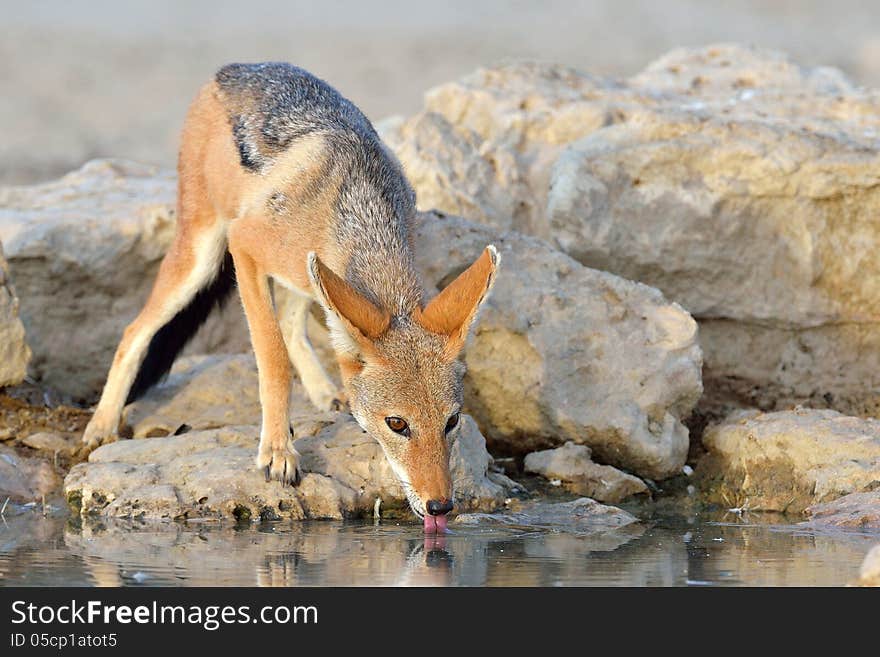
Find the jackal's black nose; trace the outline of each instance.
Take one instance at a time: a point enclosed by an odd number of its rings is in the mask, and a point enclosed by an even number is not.
[[[429,500],[426,505],[426,509],[429,514],[435,516],[448,514],[453,508],[453,502],[450,500]]]

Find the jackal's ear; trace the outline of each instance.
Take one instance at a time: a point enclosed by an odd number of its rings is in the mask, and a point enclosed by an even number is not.
[[[478,310],[494,284],[500,257],[495,247],[490,244],[478,259],[455,279],[422,309],[417,309],[413,318],[430,332],[449,337],[447,351],[451,357],[456,357],[464,345],[469,330],[476,317]]]
[[[337,353],[359,358],[371,350],[373,341],[385,332],[390,322],[390,316],[359,293],[348,283],[336,274],[322,262],[314,252],[309,252],[307,263],[307,270],[315,296],[325,311],[334,348]]]

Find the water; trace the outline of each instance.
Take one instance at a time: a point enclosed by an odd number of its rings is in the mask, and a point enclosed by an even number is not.
[[[555,586],[575,585],[686,586],[774,585],[785,586],[844,585],[856,579],[861,560],[880,535],[850,531],[819,532],[793,524],[779,524],[757,515],[742,519],[729,515],[670,516],[593,535],[579,535],[557,530],[539,530],[510,526],[464,526],[441,538],[425,538],[419,525],[411,524],[323,521],[222,527],[211,524],[170,524],[152,527],[102,523],[80,526],[67,519],[28,514],[0,522],[0,584],[34,586],[157,586],[276,586],[415,585],[448,586]]]

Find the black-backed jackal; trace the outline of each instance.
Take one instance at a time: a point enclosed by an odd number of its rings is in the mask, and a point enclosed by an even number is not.
[[[91,448],[115,436],[123,407],[164,376],[178,354],[214,305],[228,295],[237,280],[258,365],[262,426],[256,463],[269,477],[293,486],[299,482],[299,458],[290,429],[288,404],[293,362],[313,403],[321,409],[347,402],[358,423],[380,442],[412,505],[429,530],[442,529],[453,506],[453,484],[449,472],[449,440],[460,424],[463,366],[456,360],[480,306],[494,282],[499,256],[492,246],[428,304],[414,264],[411,225],[415,212],[415,195],[395,157],[388,151],[365,116],[329,85],[301,69],[285,64],[228,65],[200,90],[186,117],[179,157],[178,221],[175,239],[164,259],[146,306],[126,329],[116,352],[101,399],[82,439]],[[316,357],[306,334],[307,309],[314,299],[324,308],[345,391],[337,391]],[[274,312],[269,278],[295,293],[294,329],[285,341]]]

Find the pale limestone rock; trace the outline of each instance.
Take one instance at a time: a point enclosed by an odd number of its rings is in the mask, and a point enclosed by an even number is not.
[[[742,412],[706,430],[702,441],[708,453],[699,463],[696,474],[700,490],[708,501],[732,507],[760,510],[799,513],[814,504],[831,501],[849,494],[875,490],[880,484],[880,420],[851,417],[829,410],[799,409],[772,413]]]
[[[78,450],[80,446],[78,438],[74,438],[56,433],[48,432],[35,432],[21,439],[21,444],[36,450],[40,450],[50,454],[57,453],[67,455],[71,455]]]
[[[226,426],[260,424],[261,411],[256,363],[253,353],[230,355],[191,356],[179,359],[174,365],[167,379],[152,389],[141,399],[127,406],[123,421],[135,438],[167,436],[186,426],[193,430],[211,429]],[[297,380],[292,387],[291,415],[312,414],[314,409],[310,405],[300,384]]]
[[[95,160],[56,181],[30,186],[0,188],[0,235],[21,302],[21,315],[34,356],[30,367],[38,379],[77,398],[93,400],[102,387],[116,347],[126,325],[136,316],[151,289],[157,268],[174,235],[176,182],[173,172],[121,160]],[[196,351],[242,351],[247,348],[247,331],[240,304],[233,298],[221,316],[215,316],[201,332],[192,348]]]
[[[412,176],[422,207],[457,213],[503,229],[515,229],[546,239],[584,264],[657,287],[702,322],[708,396],[745,401],[770,410],[804,400],[858,414],[876,413],[880,383],[880,265],[874,256],[880,244],[876,220],[880,206],[880,92],[858,88],[833,68],[803,69],[778,52],[725,44],[671,52],[629,80],[606,80],[557,66],[525,63],[483,69],[426,93],[424,111],[409,119],[387,124],[383,133]]]
[[[4,255],[2,243],[0,243],[0,387],[20,383],[25,377],[31,353],[25,338],[25,331],[19,316],[19,301],[12,284],[8,265]]]
[[[584,495],[604,503],[617,503],[633,495],[648,492],[648,488],[641,479],[610,466],[597,464],[591,459],[591,451],[588,447],[567,441],[562,447],[530,453],[525,457],[524,464],[525,471],[538,474],[547,479],[561,481],[566,488],[579,495]]]
[[[660,479],[680,472],[688,449],[688,433],[681,420],[688,415],[701,393],[701,355],[695,321],[677,305],[668,302],[657,290],[585,267],[541,241],[515,233],[501,233],[457,218],[428,213],[421,216],[416,228],[417,261],[429,289],[440,289],[475,258],[487,244],[494,243],[502,257],[495,286],[476,323],[463,355],[467,368],[465,406],[479,423],[493,449],[523,453],[572,441],[589,446],[601,461],[643,476]]]
[[[296,445],[303,457],[304,477],[298,487],[283,487],[276,481],[267,482],[254,465],[260,427],[246,426],[194,431],[178,436],[125,440],[105,445],[92,452],[87,463],[76,465],[65,479],[64,490],[70,505],[81,515],[148,519],[201,518],[259,520],[351,517],[372,514],[376,498],[382,499],[382,511],[401,513],[405,508],[405,497],[378,443],[348,417],[338,413],[334,422],[313,424],[311,435],[301,429]],[[482,436],[471,419],[466,416],[451,453],[451,469],[456,488],[456,505],[459,510],[492,510],[501,505],[509,491],[487,478],[488,457]]]

